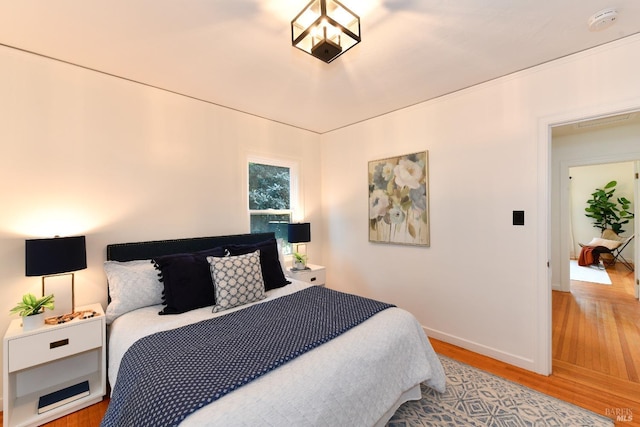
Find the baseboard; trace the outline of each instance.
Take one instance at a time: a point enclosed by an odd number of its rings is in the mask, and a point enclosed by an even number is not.
[[[471,341],[447,334],[446,333],[422,326],[423,329],[428,336],[439,340],[465,349],[521,368],[534,372],[536,372],[534,360],[512,354],[490,347]]]

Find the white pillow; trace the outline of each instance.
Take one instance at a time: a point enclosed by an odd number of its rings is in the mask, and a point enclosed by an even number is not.
[[[151,260],[136,260],[127,262],[105,261],[104,268],[108,281],[110,301],[105,312],[108,325],[118,317],[128,312],[147,306],[162,304],[163,286],[159,279],[159,273]]]
[[[593,238],[591,242],[584,246],[588,246],[591,247],[602,246],[608,248],[609,250],[613,250],[617,248],[622,245],[622,242],[618,241],[610,240],[599,238]]]
[[[216,304],[211,311],[214,313],[242,305],[261,300],[265,298],[265,288],[260,261],[260,250],[243,255],[223,257],[207,257],[214,282],[215,300]]]

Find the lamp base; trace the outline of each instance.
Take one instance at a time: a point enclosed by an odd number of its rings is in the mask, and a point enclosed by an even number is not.
[[[71,313],[75,311],[74,292],[74,273],[61,273],[61,274],[42,276],[42,296],[53,294],[54,296],[54,304],[55,308],[46,312],[50,316],[60,316]]]

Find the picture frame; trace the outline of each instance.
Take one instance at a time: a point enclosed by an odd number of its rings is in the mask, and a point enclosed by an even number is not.
[[[430,247],[429,192],[428,165],[428,150],[417,152],[368,162],[369,220],[369,242],[421,246]]]

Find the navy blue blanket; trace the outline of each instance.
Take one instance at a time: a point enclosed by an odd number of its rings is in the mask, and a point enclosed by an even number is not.
[[[134,343],[122,359],[116,384],[102,426],[161,426],[177,425],[191,413],[297,357],[336,337],[392,305],[315,286],[296,293],[221,316],[172,330],[160,332],[143,338]]]

